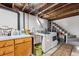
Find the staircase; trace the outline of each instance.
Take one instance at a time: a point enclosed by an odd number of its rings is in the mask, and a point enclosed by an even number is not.
[[[54,31],[57,32],[63,32],[67,34],[69,36],[75,37],[76,36],[72,34],[62,27],[56,23],[55,22],[51,22],[51,27],[54,27],[51,29],[54,33]]]
[[[77,38],[77,36],[69,32],[65,29],[56,23],[55,22],[51,22],[51,27],[55,27],[54,28],[51,28],[52,32],[54,31],[57,32],[64,32],[64,34],[67,34],[66,39],[66,43],[68,44],[75,45],[79,45],[79,38]],[[55,30],[53,29],[55,28]]]
[[[56,28],[57,31],[60,31],[66,33],[70,35],[72,33],[70,33],[59,25],[54,22],[52,22],[52,26]],[[53,29],[52,28],[52,30],[53,30]]]

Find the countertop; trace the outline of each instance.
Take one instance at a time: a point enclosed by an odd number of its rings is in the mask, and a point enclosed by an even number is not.
[[[19,38],[29,37],[33,37],[33,35],[15,35],[11,36],[2,36],[0,37],[0,41],[5,40],[7,40]]]

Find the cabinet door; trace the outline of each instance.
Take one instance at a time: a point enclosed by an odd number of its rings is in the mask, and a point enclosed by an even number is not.
[[[2,56],[4,54],[5,50],[4,48],[0,48],[0,56]]]
[[[28,38],[27,40],[26,38],[26,50],[27,48],[26,53],[27,56],[31,56],[32,54],[32,38]]]
[[[15,56],[26,56],[27,55],[26,52],[27,51],[26,47],[26,43],[23,43],[15,45]]]
[[[7,46],[9,47],[4,47],[5,51],[5,54],[12,53],[10,52],[14,52],[14,46]]]
[[[26,45],[26,50],[27,48],[26,53],[26,55],[29,56],[33,55],[32,54],[32,46],[30,46]]]

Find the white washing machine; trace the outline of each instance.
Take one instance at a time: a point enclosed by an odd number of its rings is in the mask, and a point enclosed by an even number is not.
[[[42,45],[42,49],[44,53],[45,53],[51,49],[52,48],[56,46],[58,42],[57,40],[53,41],[53,36],[56,36],[56,33],[54,32],[49,33],[51,34],[43,34]]]

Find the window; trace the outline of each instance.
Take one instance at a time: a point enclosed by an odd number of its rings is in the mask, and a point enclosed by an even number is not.
[[[6,26],[10,28],[18,29],[19,24],[18,20],[19,16],[18,18],[18,13],[7,9],[5,8],[0,8],[0,26]]]

